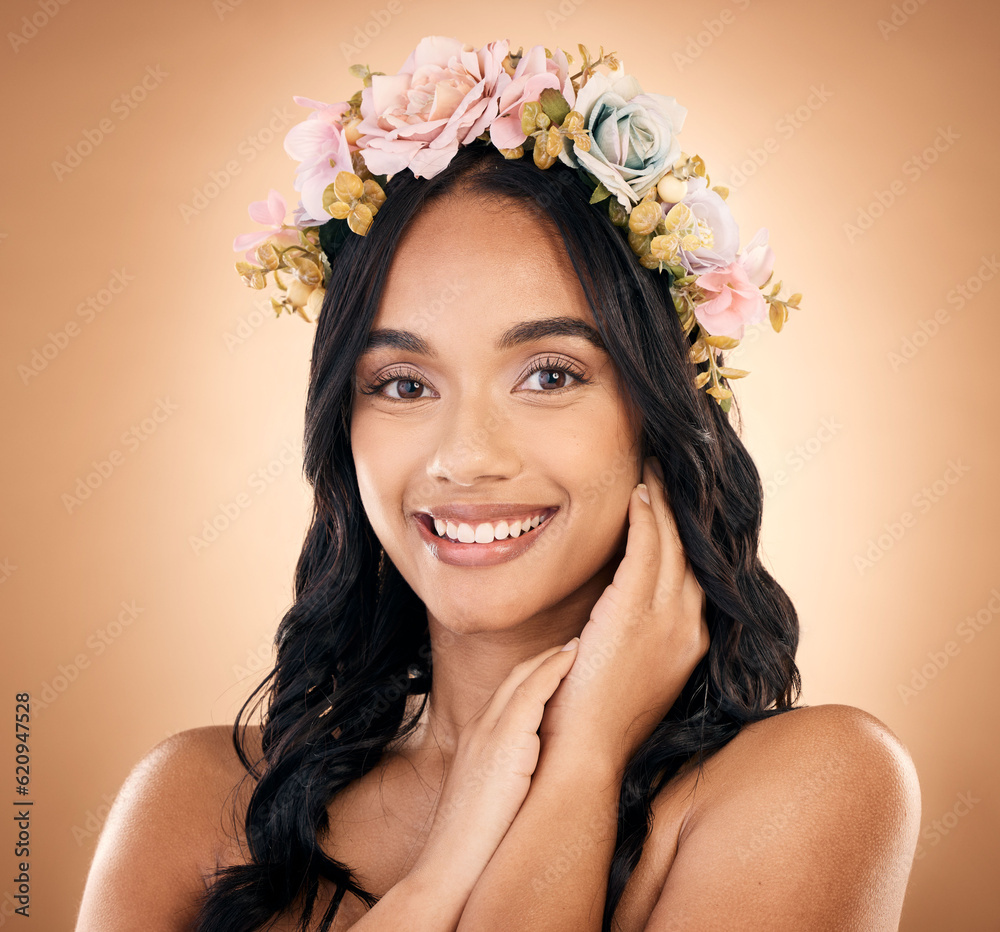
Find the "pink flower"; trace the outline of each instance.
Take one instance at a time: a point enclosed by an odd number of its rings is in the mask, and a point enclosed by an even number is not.
[[[742,340],[744,325],[761,322],[767,314],[767,303],[760,288],[767,280],[773,268],[774,254],[767,243],[768,233],[767,228],[760,228],[742,254],[726,267],[702,274],[696,280],[696,284],[708,294],[708,299],[696,305],[694,312],[699,323],[709,334],[729,336]]]
[[[739,244],[739,230],[728,204],[718,193],[708,188],[704,176],[695,176],[688,181],[687,193],[682,200],[692,211],[697,218],[704,221],[713,232],[713,247],[700,247],[692,251],[681,250],[681,263],[692,275],[725,268],[735,260]],[[670,207],[664,206],[664,213],[668,211]]]
[[[358,143],[364,150],[364,163],[373,174],[390,176],[408,167],[416,177],[431,178],[447,167],[460,145],[467,144],[483,133],[497,114],[500,95],[512,79],[501,66],[508,53],[509,40],[496,40],[478,50],[453,38],[430,35],[422,39],[396,75],[373,75],[371,86],[363,89]]]
[[[348,101],[329,104],[296,95],[294,101],[299,105],[314,107],[313,111],[306,120],[292,127],[285,138],[284,147],[287,154],[301,163],[296,170],[294,189],[301,192],[301,203],[294,220],[300,225],[316,226],[326,222],[332,218],[323,208],[323,192],[341,170],[353,171],[351,148],[343,130],[341,119],[350,107]]]
[[[512,149],[523,144],[527,138],[521,128],[521,117],[524,103],[539,100],[542,90],[548,87],[560,90],[572,109],[576,99],[576,94],[569,76],[569,66],[564,52],[557,48],[551,59],[546,58],[545,46],[536,45],[520,59],[511,81],[499,96],[499,115],[492,121],[489,128],[492,143],[498,148]]]
[[[234,251],[246,250],[245,256],[250,263],[257,264],[255,249],[265,241],[270,240],[281,246],[297,244],[300,239],[298,231],[285,225],[286,203],[281,194],[272,188],[266,200],[252,202],[248,209],[250,217],[256,222],[270,225],[269,229],[252,233],[242,234],[234,239],[233,247]]]

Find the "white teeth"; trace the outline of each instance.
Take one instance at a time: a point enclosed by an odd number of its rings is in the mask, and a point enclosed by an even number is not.
[[[465,543],[490,543],[496,540],[519,537],[519,535],[539,526],[543,519],[542,514],[520,521],[509,522],[502,520],[495,524],[484,522],[474,525],[463,522],[458,524],[438,518],[433,518],[433,526],[439,538],[446,536],[454,541]]]
[[[494,539],[494,533],[493,526],[488,523],[482,523],[476,526],[474,538],[476,543],[491,543]]]
[[[458,541],[465,543],[471,543],[475,541],[475,534],[471,525],[466,523],[460,523],[458,526]]]

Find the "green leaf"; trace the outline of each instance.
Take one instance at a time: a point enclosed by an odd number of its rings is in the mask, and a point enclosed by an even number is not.
[[[559,90],[550,87],[542,89],[539,99],[543,111],[555,125],[560,126],[571,108],[565,98]]]
[[[589,202],[591,204],[597,203],[611,196],[611,192],[600,182],[599,182],[594,190]]]
[[[612,199],[608,199],[608,204],[609,216],[612,222],[617,226],[621,227],[627,225],[629,220],[629,214],[616,198]]]
[[[721,335],[706,335],[704,338],[705,342],[714,347],[721,349],[731,349],[736,347],[740,342],[738,339]]]

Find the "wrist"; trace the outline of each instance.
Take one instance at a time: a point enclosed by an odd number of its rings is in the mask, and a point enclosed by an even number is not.
[[[399,911],[402,926],[413,932],[437,932],[456,929],[472,891],[472,886],[467,883],[464,878],[451,875],[431,861],[419,861],[412,870],[388,891],[386,896],[393,896],[394,909]]]
[[[401,883],[408,894],[418,900],[429,895],[446,898],[459,906],[459,913],[466,902],[488,861],[481,861],[479,854],[461,850],[462,839],[449,840],[441,838],[429,840],[424,846],[419,856]]]
[[[543,742],[535,772],[535,780],[543,775],[546,782],[564,781],[595,788],[614,786],[616,790],[620,787],[627,761],[623,749],[610,748],[597,741],[574,738],[561,738],[552,736]]]

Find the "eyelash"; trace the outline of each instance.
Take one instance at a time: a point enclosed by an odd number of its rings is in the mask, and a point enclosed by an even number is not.
[[[559,371],[571,375],[582,384],[589,384],[591,380],[583,375],[576,367],[566,362],[547,357],[543,360],[537,361],[525,375],[523,381],[539,371]],[[411,371],[396,369],[388,372],[380,379],[367,385],[361,390],[362,394],[368,395],[379,394],[384,386],[400,380],[409,380],[426,388],[426,384]],[[537,390],[536,394],[560,394],[573,386],[567,385],[553,390]],[[411,402],[423,400],[423,398],[411,398],[407,399],[393,398],[387,395],[381,395],[387,400],[393,402]]]

